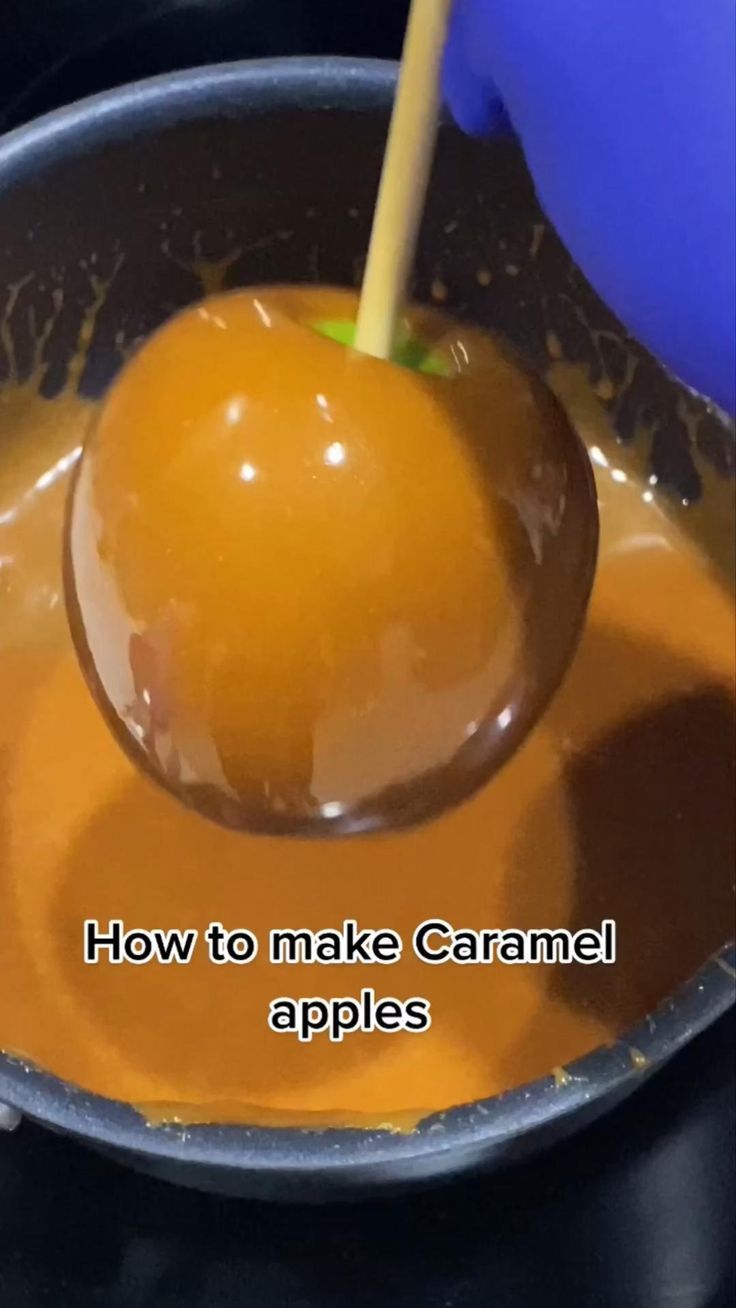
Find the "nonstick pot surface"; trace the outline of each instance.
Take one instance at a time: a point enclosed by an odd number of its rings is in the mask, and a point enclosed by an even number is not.
[[[121,364],[126,349],[202,291],[202,268],[211,286],[315,280],[354,286],[360,279],[393,84],[394,67],[368,61],[301,59],[225,66],[172,75],[94,98],[13,133],[0,146],[0,285],[11,286],[34,274],[20,290],[12,324],[21,371],[30,361],[29,309],[44,322],[55,286],[63,285],[64,307],[47,347],[46,392],[62,387],[95,278],[107,285],[80,384],[84,393],[99,395]],[[733,1002],[732,954],[725,951],[632,1038],[580,1060],[565,1085],[550,1077],[505,1096],[429,1118],[408,1137],[372,1132],[203,1127],[149,1129],[130,1108],[71,1089],[49,1076],[0,1059],[0,1097],[23,1112],[173,1179],[226,1191],[317,1199],[382,1184],[401,1184],[513,1158],[570,1131],[628,1093],[643,1076],[629,1049],[634,1046],[652,1070]],[[682,497],[695,501],[703,490],[691,443],[693,430],[701,453],[723,473],[733,472],[733,436],[719,415],[680,389],[620,331],[542,221],[521,156],[511,142],[480,146],[445,126],[440,135],[436,178],[420,244],[414,296],[427,300],[438,281],[448,289],[448,308],[498,330],[541,368],[552,333],[569,360],[584,363],[593,385],[605,375],[630,382],[619,391],[611,415],[623,440],[633,439],[642,422],[655,429],[652,471]],[[493,296],[477,280],[479,265],[493,276]]]

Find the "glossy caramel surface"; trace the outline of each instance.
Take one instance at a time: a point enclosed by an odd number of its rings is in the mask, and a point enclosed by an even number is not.
[[[354,293],[302,287],[245,291],[212,297],[163,326],[127,366],[106,400],[82,460],[70,518],[68,576],[72,628],[84,669],[109,722],[131,755],[185,802],[230,826],[270,831],[360,830],[410,821],[448,806],[478,787],[517,744],[559,680],[580,626],[594,567],[597,524],[586,457],[551,396],[487,336],[429,311],[414,312],[413,333],[431,346],[431,362],[447,375],[433,375],[361,356],[317,332],[318,323],[355,318]]]

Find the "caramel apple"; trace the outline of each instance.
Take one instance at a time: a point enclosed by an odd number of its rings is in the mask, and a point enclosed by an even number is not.
[[[66,590],[73,637],[86,677],[110,725],[130,756],[178,798],[225,825],[249,830],[305,834],[343,833],[414,822],[471,794],[500,766],[534,723],[565,670],[582,623],[593,575],[597,522],[588,458],[549,391],[488,335],[422,308],[407,313],[395,362],[376,360],[346,346],[357,305],[353,293],[310,288],[265,288],[219,295],[183,311],[156,332],[114,382],[83,454],[72,493],[66,540]]]

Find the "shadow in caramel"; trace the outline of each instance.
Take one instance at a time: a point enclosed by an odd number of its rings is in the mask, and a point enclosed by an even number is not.
[[[595,625],[588,630],[569,681],[542,727],[492,786],[454,815],[404,836],[324,844],[246,840],[186,813],[133,772],[110,741],[68,653],[47,699],[43,688],[19,756],[10,761],[10,781],[34,792],[11,813],[27,859],[2,889],[3,937],[17,995],[9,1010],[17,1044],[62,1075],[117,1098],[176,1105],[179,1117],[207,1118],[207,1103],[230,1101],[218,1119],[260,1120],[264,1109],[288,1109],[303,1122],[314,1111],[345,1109],[349,1118],[395,1119],[394,1110],[433,1108],[489,1094],[549,1071],[615,1034],[686,977],[729,934],[732,853],[722,789],[697,790],[705,744],[717,762],[726,747],[719,709],[712,711],[708,667]],[[458,926],[590,925],[605,915],[618,916],[631,981],[616,968],[624,994],[594,1005],[585,993],[600,969],[483,968],[427,967],[410,955],[397,967],[215,968],[202,956],[188,967],[85,967],[80,958],[83,917],[122,917],[129,926],[205,926],[211,918],[257,931],[263,946],[271,926],[325,927],[352,915],[363,925],[395,927],[408,943],[414,926],[426,916],[444,917]],[[370,984],[381,995],[427,994],[433,1005],[434,1028],[422,1037],[355,1035],[338,1049],[319,1038],[310,1047],[267,1032],[267,1002],[277,994],[353,994]],[[672,857],[636,861],[634,881],[618,860],[646,836],[649,850],[678,853],[670,813],[639,801],[668,751],[686,855],[675,864],[681,893],[689,895],[685,945],[681,921],[660,911],[673,882]],[[674,748],[667,715],[642,756],[639,724],[660,711],[636,706],[655,686],[668,703],[704,703],[685,749]],[[598,847],[611,837],[618,786],[628,799],[624,827],[607,858]],[[559,780],[559,755],[571,737],[582,746]],[[590,742],[581,729],[593,704],[604,730]],[[701,868],[703,813],[711,819],[712,844]],[[27,804],[50,829],[36,836]],[[673,980],[662,972],[658,952],[667,957]],[[601,903],[582,893],[595,883]]]
[[[574,982],[565,970],[556,974],[552,990],[570,1002],[582,1003],[619,1029],[640,1017],[688,978],[727,940],[733,929],[733,877],[736,864],[736,830],[733,800],[736,788],[734,700],[718,686],[704,687],[653,708],[597,744],[587,758],[569,768],[567,780],[578,836],[574,910],[569,925],[575,931],[605,911],[618,920],[619,961],[615,968],[588,968]]]
[[[617,633],[593,630],[587,637],[564,694],[578,705],[598,694],[603,714],[627,682],[660,688],[661,698],[592,740],[582,755],[569,759],[562,776],[575,835],[570,907],[565,924],[573,931],[598,925],[604,917],[617,923],[617,960],[614,966],[571,966],[546,969],[549,1000],[595,1017],[614,1036],[640,1020],[693,975],[733,932],[736,825],[733,798],[736,788],[736,704],[727,687],[708,681],[699,667]],[[555,919],[555,897],[543,878],[535,877],[533,888],[523,871],[539,860],[541,850],[553,865],[559,855],[550,839],[560,800],[556,785],[529,811],[508,886],[511,916],[520,927],[547,925]],[[538,1055],[541,1043],[549,1043],[547,1017],[527,1027],[510,1057],[509,1074]],[[565,704],[555,705],[550,715],[553,730],[565,732]]]
[[[559,751],[579,714],[597,700],[600,721],[620,719],[621,703],[639,687],[661,686],[664,703],[632,711],[630,720],[594,737],[552,782],[543,738],[535,736],[492,788],[450,818],[409,835],[333,844],[244,840],[185,813],[133,774],[89,820],[63,859],[44,914],[53,925],[56,985],[70,995],[76,1017],[64,1036],[73,1045],[86,1021],[85,1056],[94,1058],[94,1082],[133,1099],[290,1105],[303,1116],[330,1107],[391,1116],[392,1106],[434,1106],[488,1093],[534,1078],[620,1033],[679,985],[727,938],[732,917],[733,819],[732,699],[698,665],[623,634],[592,628],[561,700],[549,716],[549,734]],[[618,920],[619,962],[614,968],[426,967],[409,952],[397,967],[269,967],[262,958],[245,968],[212,966],[201,951],[189,967],[85,967],[78,956],[82,917],[123,917],[128,926],[205,926],[210,919],[255,930],[264,951],[273,926],[325,927],[352,916],[363,925],[394,927],[409,947],[412,929],[426,916],[444,917],[458,926],[592,926],[608,915]],[[352,1034],[337,1051],[320,1036],[309,1047],[266,1030],[267,1003],[278,994],[354,994],[369,984],[381,995],[426,995],[433,1005],[434,1031],[420,1037]],[[494,833],[520,782],[519,768],[549,782],[529,792],[505,861]],[[463,876],[448,876],[458,857],[462,839]]]
[[[227,1119],[258,1120],[259,1112],[243,1112],[244,1103],[290,1110],[304,1121],[314,1111],[345,1109],[354,1121],[364,1114],[382,1120],[400,1110],[442,1107],[505,1088],[496,1053],[515,1038],[546,1000],[537,976],[522,969],[427,967],[410,952],[411,931],[427,916],[445,917],[459,925],[513,925],[503,914],[502,882],[510,803],[519,819],[524,800],[494,787],[447,819],[403,836],[328,843],[244,839],[188,814],[132,770],[109,739],[69,653],[22,746],[11,772],[23,795],[15,818],[35,874],[3,886],[2,910],[18,948],[17,984],[28,992],[34,1026],[16,1025],[12,1003],[6,1015],[7,1042],[69,1079],[121,1099],[195,1106],[230,1100]],[[264,949],[273,926],[321,928],[354,916],[362,925],[394,927],[406,940],[407,957],[395,967],[268,967],[262,958],[245,968],[212,966],[201,952],[188,967],[85,966],[81,958],[82,920],[122,917],[128,926],[205,927],[211,919],[256,930]],[[426,995],[432,1003],[433,1027],[424,1036],[353,1035],[338,1048],[321,1038],[308,1047],[267,1031],[267,1003],[278,994],[356,995],[362,986],[373,986],[378,995]],[[549,1041],[558,1057],[581,1053],[606,1034],[593,1022],[562,1010],[549,1019]],[[527,786],[555,774],[555,747],[541,739],[525,772]],[[565,920],[568,897],[564,869],[542,869],[546,881],[556,878],[559,920]],[[548,1067],[547,1047],[519,1071],[520,1080]],[[40,790],[49,836],[30,827]],[[66,753],[62,776],[57,765],[62,741]],[[452,876],[462,851],[463,876]]]
[[[98,1073],[106,1042],[112,1041],[128,1067],[148,1078],[164,1077],[171,1097],[205,1103],[209,1097],[255,1102],[298,1090],[296,1103],[307,1104],[310,1086],[324,1108],[330,1106],[329,1080],[336,1079],[333,1108],[363,1100],[362,1111],[388,1112],[392,1108],[390,1063],[397,1052],[404,1067],[401,1083],[402,1106],[422,1106],[428,1093],[433,1105],[438,1091],[422,1082],[448,1045],[416,1049],[420,1065],[415,1073],[407,1051],[418,1037],[355,1033],[338,1050],[321,1035],[310,1046],[270,1032],[266,1023],[269,1001],[279,995],[358,995],[362,986],[373,986],[378,997],[423,995],[432,1001],[435,1032],[467,1049],[484,1066],[488,1047],[488,1011],[494,1007],[492,974],[486,969],[429,968],[411,952],[411,931],[429,914],[481,924],[493,915],[493,878],[480,855],[468,866],[460,895],[447,874],[456,845],[453,835],[435,824],[432,862],[422,875],[422,841],[400,836],[334,844],[268,841],[228,833],[183,810],[136,777],[93,817],[63,861],[48,914],[53,922],[57,977],[101,1039],[97,1049]],[[80,929],[83,916],[123,918],[128,925],[198,926],[201,932],[211,919],[254,930],[260,941],[260,957],[247,967],[211,965],[200,941],[194,961],[186,967],[98,967],[93,981],[80,959]],[[404,938],[405,956],[397,966],[271,966],[265,961],[271,927],[337,927],[349,916],[363,926],[394,928]],[[384,1062],[383,1100],[357,1088],[352,1077],[380,1076]],[[381,845],[389,857],[381,864]]]

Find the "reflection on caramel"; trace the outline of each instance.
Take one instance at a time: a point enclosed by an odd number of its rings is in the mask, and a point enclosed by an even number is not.
[[[30,624],[22,605],[0,592],[0,1045],[93,1091],[143,1105],[152,1120],[385,1124],[406,1129],[425,1113],[506,1089],[565,1064],[642,1016],[697,968],[728,936],[732,928],[734,611],[721,574],[690,540],[688,513],[671,521],[614,443],[585,400],[585,440],[602,455],[594,464],[602,501],[602,552],[587,629],[570,676],[542,723],[499,777],[464,807],[412,833],[322,844],[242,837],[189,814],[137,773],[112,741],[86,690],[58,609]],[[321,929],[353,916],[364,926],[396,928],[408,944],[415,925],[433,915],[460,927],[589,926],[610,915],[618,920],[619,963],[613,968],[427,967],[407,951],[396,967],[269,967],[264,955],[268,932],[273,926]],[[21,441],[3,432],[2,511],[26,503],[13,523],[17,578],[26,577],[29,595],[58,587],[59,512],[46,494],[30,494],[40,477],[78,446],[87,414],[69,402],[35,400]],[[82,921],[122,917],[128,927],[205,927],[212,919],[257,931],[261,956],[249,967],[214,967],[199,953],[188,967],[83,965]],[[355,995],[364,984],[382,995],[427,995],[434,1023],[425,1035],[353,1035],[337,1046],[317,1037],[308,1047],[266,1028],[268,1001],[280,994]]]
[[[353,320],[358,298],[351,292],[311,288],[263,288],[210,298],[168,322],[128,365],[107,398],[81,461],[70,513],[68,589],[73,634],[86,676],[118,737],[131,756],[185,802],[228,826],[273,833],[372,829],[414,821],[471,794],[510,753],[561,678],[582,621],[594,564],[597,524],[586,457],[550,394],[485,333],[419,310],[414,336],[429,342],[446,375],[432,375],[355,353],[316,330],[317,323]]]

